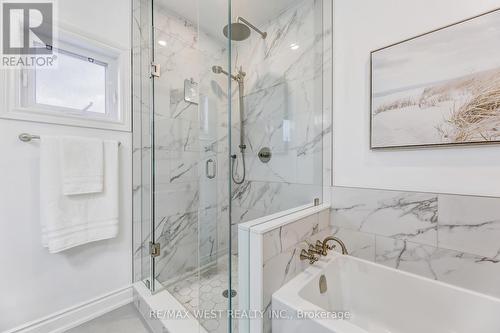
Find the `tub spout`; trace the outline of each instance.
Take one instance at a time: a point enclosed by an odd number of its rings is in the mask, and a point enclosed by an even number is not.
[[[325,238],[322,243],[322,249],[323,255],[326,255],[328,250],[332,250],[335,248],[335,244],[334,246],[327,245],[329,241],[333,241],[339,244],[341,248],[343,256],[344,255],[348,255],[348,252],[346,247],[343,241],[336,237],[332,236]]]

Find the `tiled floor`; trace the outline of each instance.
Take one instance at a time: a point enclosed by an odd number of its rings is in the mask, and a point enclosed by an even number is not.
[[[168,288],[173,295],[178,300],[191,312],[210,310],[224,310],[224,314],[228,307],[228,299],[222,296],[223,291],[228,288],[228,264],[227,257],[219,259],[217,266],[204,272],[199,277],[197,274],[178,282]],[[200,319],[200,323],[211,333],[223,333],[227,332],[227,318],[224,316],[217,319]],[[238,261],[237,256],[232,256],[232,288],[237,291],[238,290],[237,281]],[[237,307],[238,296],[233,298],[233,309]],[[233,332],[237,333],[236,324]]]
[[[140,314],[136,309],[133,304],[128,304],[104,315],[67,331],[69,333],[145,333],[151,333],[151,332],[143,321]]]
[[[228,299],[223,296],[223,291],[228,288],[228,264],[227,257],[223,257],[218,260],[218,264],[199,275],[195,274],[172,285],[167,289],[191,312],[210,310],[221,310],[225,312],[228,308]],[[151,333],[133,304],[129,304],[106,314],[93,320],[67,331],[69,333]],[[200,323],[204,326],[209,333],[227,333],[227,318],[223,315],[220,319],[200,319]],[[234,290],[238,291],[237,281],[238,261],[236,256],[232,256],[232,281]],[[233,309],[237,308],[238,296],[233,298]],[[233,332],[237,333],[237,325],[234,325]]]

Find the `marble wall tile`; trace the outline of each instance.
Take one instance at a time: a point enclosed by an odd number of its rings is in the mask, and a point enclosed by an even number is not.
[[[334,187],[332,192],[333,208],[333,224],[336,226],[403,240],[410,240],[428,245],[437,246],[437,223],[438,219],[437,198],[436,194],[391,191]]]
[[[391,267],[399,269],[433,279],[439,279],[432,265],[432,257],[437,248],[429,246],[398,239],[376,236],[376,255],[375,262]]]
[[[263,332],[271,332],[271,321],[267,316],[271,308],[271,302],[272,294],[289,281],[310,266],[309,262],[300,260],[300,253],[302,249],[307,249],[309,244],[331,235],[331,229],[328,225],[329,217],[329,209],[321,212],[310,215],[299,220],[267,232],[263,236],[263,291],[263,310],[266,314],[263,323]],[[326,229],[319,229],[326,226]]]
[[[311,36],[315,36],[314,12],[316,1],[300,1],[289,8],[280,15],[260,28],[268,32],[268,37],[264,40],[256,38],[237,48],[235,62],[235,69],[241,65],[248,70],[248,86],[251,92],[271,86],[285,77],[289,80],[299,80],[311,78],[314,72],[314,44],[318,41]]]
[[[175,279],[184,273],[197,270],[199,264],[198,257],[199,232],[198,225],[198,211],[191,213],[186,213],[162,218],[157,224],[157,241],[161,244],[162,248],[160,256],[156,258],[156,278],[163,282]]]
[[[199,205],[199,184],[187,182],[186,183],[158,184],[155,189],[156,193],[155,197],[156,201],[156,212],[157,216],[169,216],[181,214],[187,212],[194,212],[198,211]]]
[[[302,261],[299,259],[301,248],[294,248],[284,252],[283,252],[269,259],[264,263],[263,270],[263,276],[264,280],[263,289],[263,302],[264,306],[263,310],[265,313],[263,327],[263,332],[271,332],[271,321],[266,315],[270,312],[272,295],[276,291],[298,274],[304,270],[309,266],[309,262]]]
[[[500,298],[500,285],[497,278],[500,276],[500,259],[487,258],[460,252],[443,249],[437,249],[432,258],[432,265],[438,278],[438,280],[482,293]]]
[[[455,250],[492,258],[500,257],[500,198],[493,198],[450,195],[443,195],[439,194],[439,247]]]
[[[322,68],[323,27],[318,27],[317,15],[321,12],[322,6],[321,1],[301,1],[294,4],[281,13],[278,17],[259,27],[268,32],[266,40],[251,38],[242,43],[234,45],[234,71],[241,66],[247,74],[245,78],[245,133],[247,173],[247,181],[242,185],[234,186],[232,196],[234,206],[258,211],[265,215],[312,202],[316,198],[322,198],[322,140],[324,132],[322,125],[323,101]],[[234,89],[232,102],[232,151],[238,151],[240,129],[238,107],[238,93]],[[263,164],[256,156],[261,147],[270,147],[274,155],[269,163]],[[221,132],[225,132],[224,116],[220,115]],[[222,82],[222,92],[226,88]],[[241,167],[237,173],[241,177]]]
[[[199,210],[198,219],[199,236],[198,243],[198,249],[200,256],[200,265],[203,266],[211,262],[214,262],[217,258],[218,243],[217,242],[217,209],[215,206],[214,208],[202,209]]]
[[[500,296],[500,286],[497,278],[500,274],[500,258],[498,240],[499,199],[482,197],[388,191],[348,188],[333,188],[332,226],[337,235],[344,240],[354,256],[374,261],[378,263],[451,284],[498,297]],[[436,235],[438,241],[434,244],[429,244],[428,239],[415,237],[402,237],[398,234],[388,233],[387,230],[396,230],[410,213],[419,216],[418,221],[410,221],[416,225],[422,221],[430,221],[437,226]],[[379,216],[379,211],[394,210]],[[382,217],[386,219],[383,224],[377,224]],[[371,222],[375,223],[370,229],[365,226]],[[414,207],[427,207],[413,212]]]
[[[376,241],[376,262],[385,265],[430,278],[500,298],[500,286],[498,283],[498,276],[500,276],[500,260],[496,259],[490,259],[461,252],[438,248],[410,242],[377,236]]]
[[[371,261],[375,261],[375,235],[371,234],[348,229],[336,227],[332,227],[332,234],[342,240],[346,245],[349,255],[363,259]]]
[[[271,182],[246,181],[242,185],[234,186],[232,197],[233,203],[241,207],[252,208],[263,212],[267,215],[303,205],[313,202],[314,198],[321,198],[322,192],[322,187],[317,185]]]
[[[278,228],[264,234],[263,237],[263,249],[264,261],[283,252],[289,251],[301,243],[307,247],[306,241],[308,241],[312,238],[314,238],[314,242],[320,239],[315,237],[319,233],[329,229],[329,211],[327,210],[319,214],[314,214],[294,222]]]

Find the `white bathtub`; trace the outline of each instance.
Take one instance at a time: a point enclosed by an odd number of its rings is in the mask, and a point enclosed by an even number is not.
[[[333,254],[331,256],[316,263],[285,285],[273,295],[272,303],[273,313],[277,318],[286,313],[290,319],[273,319],[273,333],[321,333],[325,332],[350,333],[500,333],[500,299],[484,295],[363,260],[348,256]],[[348,320],[307,318],[296,319],[302,309],[310,316],[325,315],[326,312],[349,311],[352,317]],[[319,281],[322,274],[326,277],[327,291],[321,295],[319,288]]]

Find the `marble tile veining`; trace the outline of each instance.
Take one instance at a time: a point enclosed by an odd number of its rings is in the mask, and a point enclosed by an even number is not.
[[[332,192],[333,200],[333,224],[341,227],[398,239],[409,240],[437,247],[437,224],[438,216],[437,195],[433,194],[405,192],[365,189],[345,188],[335,187]]]
[[[490,259],[460,252],[437,248],[420,244],[377,236],[376,243],[376,262],[392,267],[437,280],[497,297],[500,297],[500,286],[498,283],[498,276],[500,276],[500,260]]]
[[[500,258],[500,198],[491,198],[464,196],[439,195],[439,247],[455,250],[492,258]]]
[[[337,235],[346,242],[351,255],[433,279],[500,298],[500,286],[497,281],[500,273],[500,198],[390,191],[352,188],[333,188],[332,226]],[[418,231],[426,230],[426,224],[432,229],[432,233]],[[406,223],[407,232],[401,232],[402,226]],[[432,241],[429,235],[436,237],[436,242]]]

